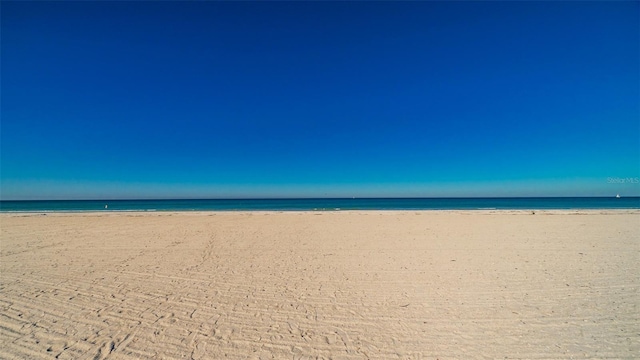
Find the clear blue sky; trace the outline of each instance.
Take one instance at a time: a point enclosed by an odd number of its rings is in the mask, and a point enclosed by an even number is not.
[[[397,196],[585,196],[640,195],[640,149],[639,2],[611,2],[307,2],[15,2],[1,2],[1,199],[290,197]]]

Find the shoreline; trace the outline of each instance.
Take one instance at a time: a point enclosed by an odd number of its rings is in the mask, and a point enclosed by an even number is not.
[[[0,211],[0,217],[23,216],[62,215],[88,215],[92,216],[109,215],[203,215],[216,215],[233,214],[237,215],[250,214],[344,214],[447,214],[492,214],[499,215],[503,214],[518,215],[582,215],[597,214],[601,215],[618,214],[640,214],[640,209],[612,209],[608,208],[598,209],[579,209],[540,209],[533,208],[529,209],[422,209],[416,210],[374,209],[340,210],[331,209],[323,210],[117,210],[95,211],[74,210],[66,211]]]

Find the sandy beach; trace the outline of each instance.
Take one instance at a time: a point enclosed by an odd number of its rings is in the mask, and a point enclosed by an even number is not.
[[[600,211],[497,211],[191,212],[175,213],[98,213],[0,214],[0,358],[5,359],[317,359],[428,359],[503,358],[544,359],[596,358],[638,358],[640,350],[640,210]]]

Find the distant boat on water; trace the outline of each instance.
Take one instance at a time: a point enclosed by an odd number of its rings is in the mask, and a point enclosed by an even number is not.
[[[618,194],[617,193],[616,198],[620,198],[620,195]]]

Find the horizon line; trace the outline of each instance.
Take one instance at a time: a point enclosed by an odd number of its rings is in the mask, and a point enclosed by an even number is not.
[[[0,202],[6,202],[15,201],[19,202],[38,201],[198,201],[235,200],[359,200],[386,200],[409,199],[536,199],[569,198],[618,198],[614,195],[609,196],[472,196],[468,197],[462,196],[422,197],[251,197],[243,198],[239,197],[227,198],[121,198],[101,199],[97,198],[85,199],[0,199]],[[630,195],[628,196],[620,196],[620,198],[640,198],[640,195]]]

